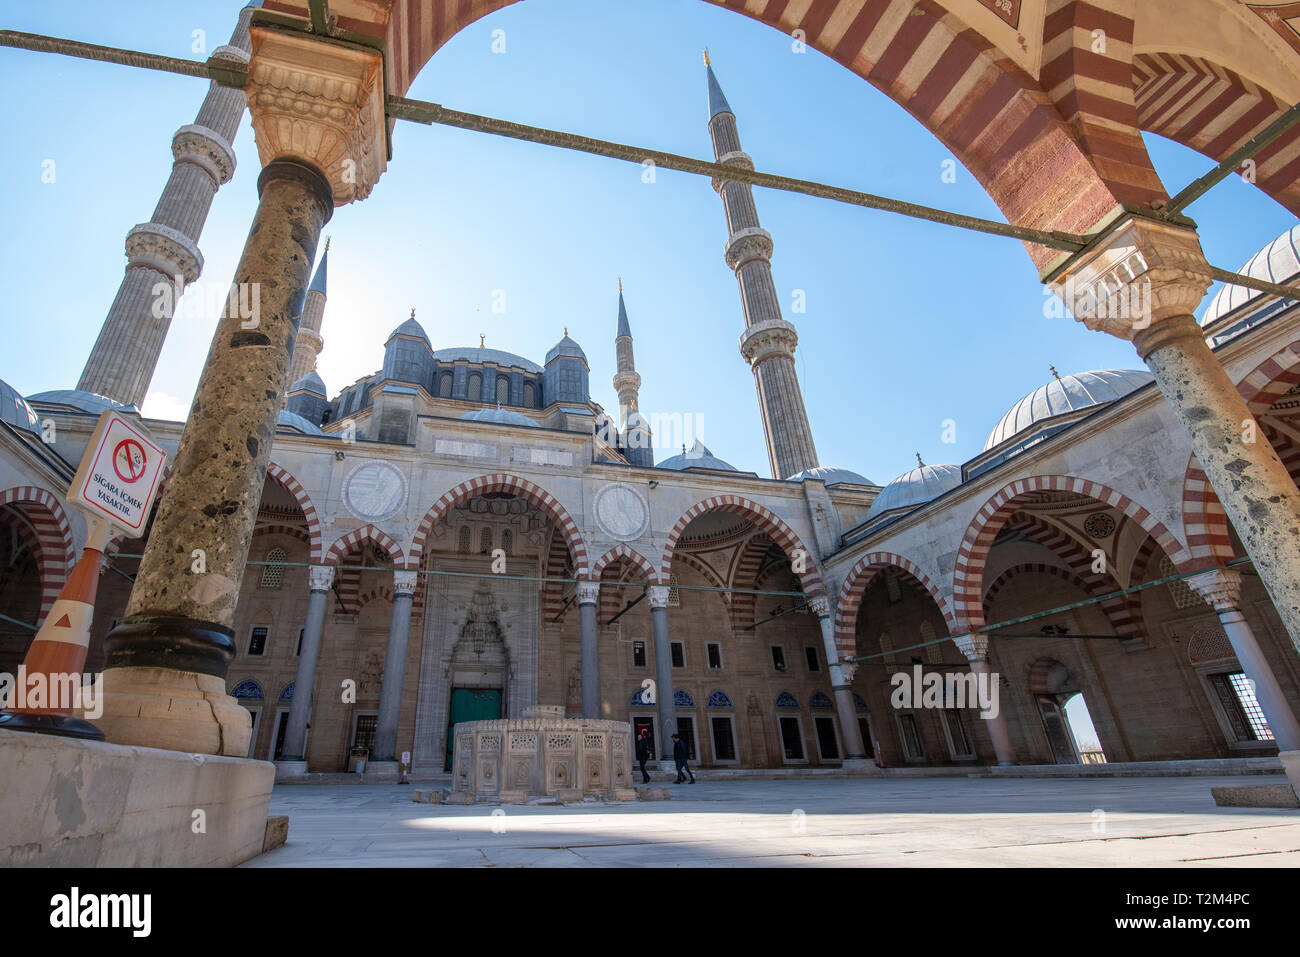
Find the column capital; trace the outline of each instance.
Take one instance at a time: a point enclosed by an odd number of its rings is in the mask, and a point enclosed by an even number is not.
[[[413,570],[394,570],[394,597],[410,597],[414,592],[419,574]]]
[[[1240,597],[1242,578],[1241,573],[1235,569],[1215,568],[1185,579],[1188,586],[1201,597],[1213,606],[1216,612],[1222,612],[1240,610]]]
[[[315,565],[309,567],[309,590],[313,592],[328,592],[332,584],[335,573],[335,566],[325,565]]]
[[[856,661],[844,660],[840,660],[832,665],[832,672],[836,668],[838,668],[842,677],[842,681],[846,686],[852,683],[860,666]]]
[[[665,585],[650,585],[647,590],[649,601],[652,609],[662,609],[667,607],[669,599],[670,587]]]
[[[587,604],[594,604],[599,600],[600,585],[600,581],[579,581],[576,588],[577,600],[580,605]]]
[[[1095,241],[1046,274],[1044,281],[1086,327],[1133,341],[1140,333],[1166,320],[1192,315],[1212,281],[1209,268],[1194,228],[1137,215],[1127,210],[1117,210],[1108,224],[1104,222]]]
[[[816,616],[822,619],[830,618],[830,603],[828,597],[824,594],[816,594],[811,596],[807,600],[808,606]]]
[[[989,637],[985,635],[969,635],[952,639],[958,648],[969,661],[988,660]]]
[[[322,171],[332,187],[335,207],[366,198],[387,165],[387,128],[383,101],[382,56],[378,52],[347,47],[302,34],[254,24],[250,29],[252,48],[245,91],[260,158],[264,166],[278,159],[299,159]]]

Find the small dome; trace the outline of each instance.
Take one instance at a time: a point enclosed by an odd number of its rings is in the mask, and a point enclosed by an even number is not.
[[[711,452],[698,438],[690,450],[682,454],[671,457],[659,463],[656,467],[677,470],[685,470],[695,468],[722,471],[738,471],[734,466],[714,456]]]
[[[98,415],[107,409],[130,411],[137,411],[134,406],[128,406],[104,396],[81,390],[52,390],[30,396],[29,401],[41,404],[69,406],[74,409]]]
[[[385,344],[398,336],[405,336],[420,339],[433,350],[427,335],[420,324],[413,316],[393,330]]]
[[[1092,406],[1097,406],[1120,399],[1155,379],[1149,372],[1136,370],[1098,370],[1066,376],[1042,386],[1023,398],[1007,411],[988,438],[983,449],[987,451],[1047,420]]]
[[[291,385],[289,392],[295,392],[304,390],[327,398],[326,389],[322,379],[314,369],[306,375]]]
[[[483,408],[464,413],[459,418],[463,420],[479,422],[489,422],[514,426],[539,427],[538,423],[521,413],[508,409],[498,407],[496,408]]]
[[[307,435],[324,435],[323,431],[302,415],[283,409],[278,415],[277,430],[291,430]]]
[[[1236,272],[1251,277],[1285,285],[1300,272],[1300,225],[1297,225],[1267,244]],[[1250,301],[1268,294],[1234,284],[1221,287],[1207,307],[1200,321],[1202,326],[1207,326]]]
[[[15,390],[6,383],[0,379],[0,419],[17,428],[33,432],[40,432],[40,427],[39,417],[25,399]]]
[[[546,353],[545,364],[549,365],[553,360],[562,356],[567,357],[579,358],[585,363],[588,359],[579,345],[566,334],[554,347]]]
[[[787,481],[798,482],[807,479],[815,479],[823,481],[827,486],[843,484],[871,486],[875,484],[862,475],[851,470],[833,467],[824,467],[820,466],[804,470],[789,477]]]
[[[495,349],[472,347],[452,348],[438,350],[433,353],[435,360],[445,363],[453,363],[457,361],[466,361],[472,363],[494,363],[501,367],[517,368],[534,373],[542,373],[542,367],[531,361],[514,354]]]
[[[930,501],[962,484],[962,470],[958,465],[942,464],[938,465],[923,465],[896,478],[883,488],[873,502],[866,516],[868,521],[880,515],[900,509],[917,507]]]

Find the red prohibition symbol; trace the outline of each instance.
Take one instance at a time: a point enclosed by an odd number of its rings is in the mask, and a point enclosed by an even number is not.
[[[114,471],[123,482],[133,483],[139,480],[145,473],[146,456],[140,443],[132,439],[124,439],[116,445],[113,453],[112,460]]]

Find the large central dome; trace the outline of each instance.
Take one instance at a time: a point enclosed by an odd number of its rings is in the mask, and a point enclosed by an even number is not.
[[[987,439],[983,450],[988,451],[1044,422],[1066,414],[1117,400],[1154,380],[1150,372],[1135,370],[1098,370],[1062,377],[1042,386],[1020,400],[1007,411]]]
[[[474,347],[455,347],[433,351],[433,357],[440,362],[449,363],[460,361],[475,363],[493,363],[502,367],[518,368],[533,373],[540,373],[544,370],[536,363],[514,354],[494,349]]]

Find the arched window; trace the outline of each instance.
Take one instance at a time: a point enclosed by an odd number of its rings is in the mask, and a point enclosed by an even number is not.
[[[481,401],[482,387],[482,379],[481,374],[477,372],[473,372],[468,376],[467,399],[471,401]]]
[[[523,401],[525,407],[532,408],[536,407],[536,394],[534,384],[530,381],[524,382]]]
[[[925,644],[925,651],[926,661],[932,664],[941,664],[943,657],[943,643],[935,641],[936,635],[933,627],[928,621],[922,623],[920,627],[920,641]]]
[[[265,560],[267,564],[263,565],[260,586],[264,588],[280,588],[282,582],[284,567],[287,555],[285,549],[280,547],[274,547],[267,552]]]
[[[470,550],[471,540],[471,529],[467,526],[463,526],[459,529],[458,536],[458,543],[457,552],[464,554],[468,554]]]
[[[500,544],[501,549],[508,555],[511,553],[512,543],[512,534],[511,530],[507,529],[502,532]]]
[[[496,381],[496,401],[498,405],[505,405],[509,404],[510,383],[508,378],[499,374]]]
[[[451,397],[452,393],[453,377],[453,373],[449,372],[445,372],[440,376],[438,396],[445,398]]]
[[[484,527],[481,532],[480,541],[480,554],[489,554],[492,549],[492,531],[490,527]]]

